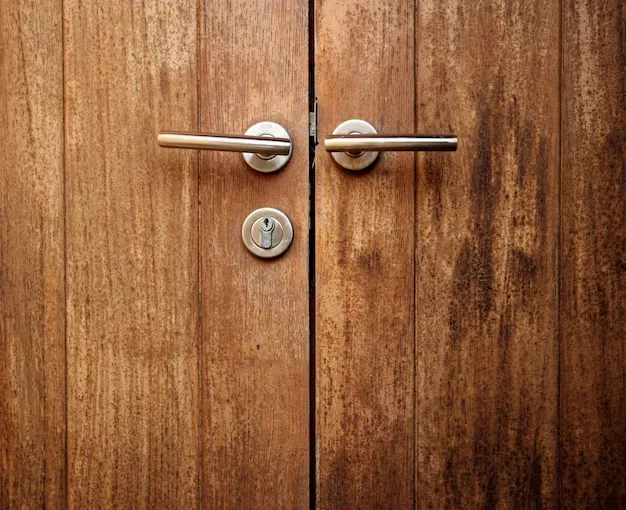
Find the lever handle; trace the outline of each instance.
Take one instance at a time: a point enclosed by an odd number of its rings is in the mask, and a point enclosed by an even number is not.
[[[346,152],[355,153],[367,151],[456,151],[458,141],[457,137],[444,135],[397,135],[393,136],[383,135],[354,135],[332,135],[327,137],[325,141],[325,147],[328,152]]]
[[[378,134],[375,128],[370,124],[362,120],[354,119],[342,123],[335,130],[332,135],[325,137],[325,149],[332,154],[337,163],[348,170],[362,170],[374,163],[378,156],[380,151],[456,151],[458,144],[458,138],[453,135],[384,135]]]
[[[292,151],[292,144],[290,136],[284,128],[276,123],[266,121],[256,124],[248,129],[244,135],[212,134],[194,133],[170,131],[162,132],[158,135],[158,145],[167,148],[180,148],[202,150],[211,150],[243,153],[243,157],[247,164],[257,171],[265,173],[276,171],[286,165],[290,158]]]
[[[291,143],[289,139],[251,136],[242,135],[244,136],[213,134],[194,133],[178,132],[161,132],[158,136],[158,140],[159,146],[169,148],[186,148],[191,149],[223,151],[247,153],[251,152],[264,155],[288,155],[291,148]]]

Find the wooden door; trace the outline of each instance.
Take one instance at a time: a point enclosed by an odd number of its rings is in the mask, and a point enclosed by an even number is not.
[[[392,0],[173,0],[162,4],[138,1],[18,0],[0,4],[0,508],[618,508],[626,506],[626,320],[626,88],[625,14],[621,0],[522,1]],[[288,167],[272,175],[255,174],[237,154],[158,148],[157,133],[168,129],[239,134],[262,119],[278,122],[290,132],[295,150]],[[460,148],[454,153],[386,152],[369,171],[347,172],[324,149],[324,136],[351,117],[367,120],[383,134],[455,132]],[[275,260],[259,260],[246,251],[239,233],[246,214],[265,205],[282,209],[294,223],[295,239],[287,254]],[[317,137],[310,137],[309,110],[317,99]]]
[[[460,145],[457,153],[383,153],[373,169],[358,174],[338,167],[320,144],[316,152],[315,206],[316,290],[317,503],[319,508],[616,508],[626,506],[626,320],[626,179],[626,36],[624,2],[435,0],[366,1],[315,0],[315,77],[320,141],[345,120],[356,118],[371,122],[381,133],[456,133]]]
[[[229,508],[307,507],[309,498],[308,111],[308,2],[175,0],[166,2],[47,0],[43,2],[1,2],[0,15],[1,162],[0,299],[0,508]],[[168,129],[239,134],[263,119],[278,122],[290,132],[295,148],[287,171],[264,176],[249,169],[238,154],[161,149],[156,143],[158,131]],[[252,209],[274,205],[288,214],[297,232],[292,246],[282,258],[267,262],[248,254],[241,240],[241,224]]]

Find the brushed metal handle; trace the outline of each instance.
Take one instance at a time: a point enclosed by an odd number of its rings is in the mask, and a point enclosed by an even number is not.
[[[458,144],[458,138],[453,135],[386,135],[378,134],[376,130],[371,124],[359,119],[352,119],[339,125],[332,134],[326,137],[324,145],[326,150],[330,152],[339,165],[349,170],[362,170],[374,163],[381,151],[456,151]]]
[[[289,139],[247,136],[177,132],[163,132],[158,135],[158,142],[161,147],[224,151],[245,153],[250,152],[266,155],[289,155],[291,144]]]
[[[211,134],[169,131],[160,132],[157,139],[159,146],[167,148],[176,148],[223,151],[243,153],[243,157],[247,164],[257,171],[265,173],[276,171],[285,166],[291,157],[292,149],[291,139],[287,131],[280,125],[269,121],[264,121],[249,128],[244,135]]]
[[[326,138],[325,143],[326,150],[330,152],[347,152],[356,153],[366,151],[456,151],[458,142],[458,137],[442,135],[399,135],[395,136],[377,135],[331,135]]]

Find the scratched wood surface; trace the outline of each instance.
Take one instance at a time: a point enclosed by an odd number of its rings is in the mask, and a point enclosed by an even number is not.
[[[454,131],[460,139],[458,152],[449,154],[421,154],[418,162],[416,279],[417,291],[417,499],[423,507],[479,508],[554,507],[557,503],[557,346],[557,258],[559,145],[559,1],[470,2],[420,0],[417,22],[417,123],[419,132]]]
[[[149,2],[105,0],[97,3],[66,0],[64,5],[67,238],[68,446],[68,500],[71,508],[189,508],[197,506],[199,497],[198,278],[198,238],[197,153],[160,149],[155,142],[158,131],[166,127],[192,131],[197,127],[196,42],[196,3],[191,0],[178,0],[161,5]]]
[[[306,0],[208,0],[201,3],[200,99],[201,131],[240,134],[255,123],[266,120],[280,123],[291,135],[295,152],[287,166],[275,174],[261,174],[247,167],[240,154],[205,151],[201,158],[201,220],[200,231],[202,316],[202,505],[207,508],[307,508],[309,495],[308,210],[308,4]],[[277,207],[289,216],[294,226],[294,240],[288,251],[279,259],[260,260],[247,251],[241,240],[241,224],[250,212],[264,206]]]
[[[65,501],[65,447],[65,360],[63,267],[63,74],[61,4],[56,0],[45,0],[41,2],[0,2],[0,508],[61,508]]]
[[[562,298],[561,332],[561,458],[562,482],[561,499],[563,508],[626,508],[626,147],[626,7],[620,0],[597,2],[573,0],[563,3],[562,170],[562,246],[561,269]]]
[[[316,267],[317,463],[318,508],[407,508],[413,505],[414,487],[414,159],[413,153],[387,152],[370,172],[349,172],[338,166],[320,143],[316,152]],[[358,117],[371,123],[382,133],[409,133],[414,131],[413,2],[408,0],[398,2],[317,0],[315,5],[316,25],[316,93],[319,103],[320,141],[342,121]]]

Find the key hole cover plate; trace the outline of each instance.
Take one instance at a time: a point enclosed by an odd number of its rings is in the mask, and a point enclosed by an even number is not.
[[[255,255],[262,258],[271,258],[279,256],[289,248],[293,239],[293,227],[291,222],[285,213],[277,209],[268,207],[264,207],[256,210],[249,214],[242,224],[242,238],[245,246]],[[274,227],[271,232],[272,240],[270,248],[263,248],[263,231],[261,226],[265,218],[271,218],[274,223]]]

